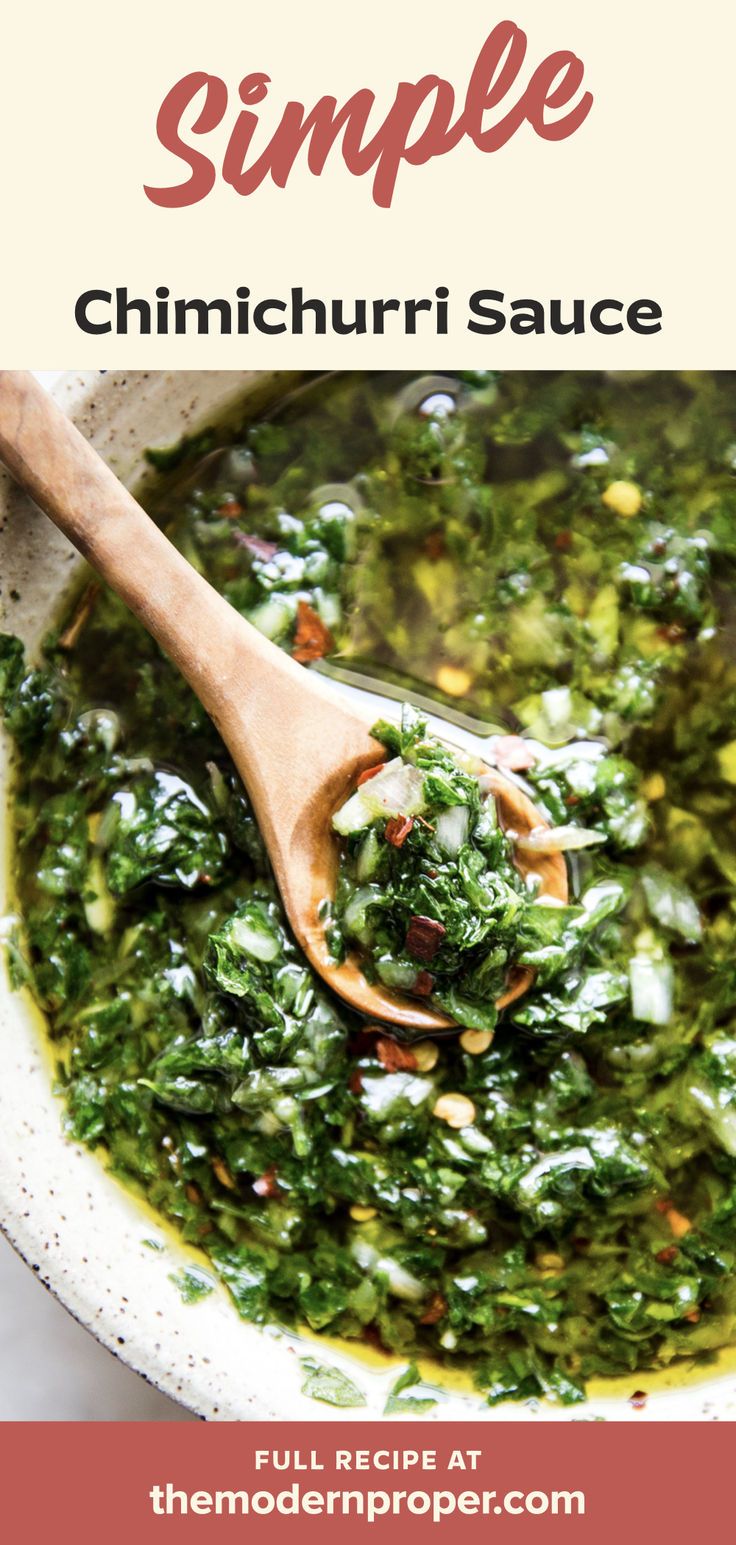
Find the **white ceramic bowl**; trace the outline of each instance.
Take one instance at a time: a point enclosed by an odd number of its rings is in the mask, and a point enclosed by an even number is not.
[[[52,1091],[52,1070],[41,1019],[26,993],[12,994],[0,966],[0,1225],[38,1277],[102,1343],[166,1392],[209,1419],[300,1418],[311,1421],[333,1418],[339,1413],[302,1395],[299,1356],[307,1351],[348,1371],[366,1394],[367,1407],[339,1411],[340,1420],[379,1418],[400,1363],[383,1362],[378,1370],[329,1345],[301,1345],[291,1335],[242,1323],[223,1290],[185,1306],[170,1274],[191,1260],[191,1253],[107,1173],[99,1159],[62,1135],[62,1106]],[[127,484],[135,484],[143,472],[142,449],[149,444],[168,444],[222,412],[233,398],[261,388],[264,380],[252,373],[73,373],[56,378],[52,388],[59,401]],[[33,651],[71,578],[77,560],[65,541],[0,473],[0,598],[3,628],[21,633]],[[731,1373],[666,1389],[642,1374],[582,1406],[560,1411],[535,1405],[509,1405],[491,1410],[473,1395],[442,1390],[436,1410],[424,1419],[557,1420],[603,1417],[634,1420],[736,1418],[736,1377]],[[0,916],[11,911],[7,822],[0,823]],[[5,810],[9,795],[9,746],[0,752],[0,802]],[[633,1409],[628,1399],[637,1383],[653,1392],[643,1411]]]

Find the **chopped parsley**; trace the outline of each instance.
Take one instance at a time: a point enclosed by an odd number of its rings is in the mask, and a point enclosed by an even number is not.
[[[626,1374],[637,1389],[649,1370],[711,1356],[736,1340],[736,491],[733,473],[736,380],[730,375],[477,374],[443,380],[352,376],[313,382],[258,423],[216,431],[148,487],[150,508],[187,557],[266,635],[311,667],[370,682],[510,739],[523,758],[516,766],[547,821],[596,838],[569,853],[569,905],[540,908],[520,884],[506,844],[467,772],[417,739],[386,744],[388,757],[421,769],[423,808],[387,817],[414,823],[394,844],[370,821],[348,833],[334,944],[361,944],[373,969],[418,967],[436,976],[438,999],[461,1012],[463,1036],[402,1044],[362,1023],[316,979],[289,934],[247,799],[225,749],[192,693],[120,602],[103,587],[86,597],[31,666],[14,638],[0,639],[0,691],[19,766],[13,813],[19,930],[10,947],[13,981],[29,983],[49,1022],[70,1135],[104,1152],[112,1168],[206,1255],[241,1316],[380,1345],[409,1365],[390,1398],[408,1406],[420,1357],[468,1369],[489,1402],[537,1397],[573,1403],[593,1376]],[[338,1404],[363,1398],[350,1379],[314,1359],[305,1370],[308,1392]],[[533,987],[498,1017],[490,1004],[515,951],[536,971]]]

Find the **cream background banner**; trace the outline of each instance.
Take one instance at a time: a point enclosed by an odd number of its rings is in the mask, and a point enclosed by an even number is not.
[[[693,7],[680,0],[621,0],[613,7],[577,0],[504,0],[503,6],[470,0],[375,0],[363,8],[338,0],[286,0],[262,6],[234,0],[127,0],[101,7],[98,0],[38,0],[4,10],[0,111],[3,217],[0,363],[7,367],[463,366],[666,368],[727,367],[736,365],[736,313],[733,300],[734,239],[732,74],[736,42],[736,8],[716,0]],[[232,100],[225,123],[198,146],[221,159],[237,107],[237,84],[248,71],[263,70],[273,81],[261,115],[272,131],[289,97],[311,106],[323,92],[343,100],[365,85],[378,93],[377,114],[388,109],[398,81],[434,71],[452,81],[461,104],[472,67],[488,31],[507,17],[528,33],[530,66],[554,48],[570,48],[582,58],[595,105],[581,129],[563,143],[543,143],[526,124],[499,153],[484,156],[469,141],[423,167],[402,166],[391,210],[374,206],[369,177],[352,178],[334,152],[321,179],[311,176],[301,155],[284,191],[269,183],[246,199],[221,182],[202,203],[179,210],[158,209],[144,195],[143,184],[180,181],[185,169],[158,145],[154,124],[162,98],[179,77],[196,68],[223,76]],[[288,295],[292,285],[321,298],[430,297],[439,284],[450,289],[450,331],[443,339],[422,319],[413,339],[389,318],[385,337],[239,336],[85,336],[74,323],[74,304],[81,291],[121,287],[152,300],[157,284],[182,297],[233,297],[237,285],[248,285],[254,298]],[[655,299],[663,309],[663,331],[653,336],[566,335],[476,337],[466,330],[468,295],[486,287],[514,297]]]

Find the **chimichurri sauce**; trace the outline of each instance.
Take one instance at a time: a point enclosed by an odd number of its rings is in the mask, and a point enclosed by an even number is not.
[[[447,379],[352,376],[314,382],[261,420],[155,456],[166,472],[145,497],[170,536],[234,605],[307,667],[354,672],[514,735],[508,754],[552,823],[596,832],[595,843],[570,855],[570,907],[549,909],[548,927],[530,946],[537,981],[494,1025],[469,1024],[460,1038],[406,1045],[361,1024],[320,986],[290,939],[249,807],[226,752],[190,691],[112,594],[93,585],[48,643],[43,664],[30,671],[15,640],[2,641],[0,689],[21,762],[15,806],[17,888],[24,928],[13,949],[14,978],[31,982],[57,1051],[70,1133],[107,1151],[112,1167],[208,1254],[245,1319],[283,1321],[469,1367],[489,1401],[538,1395],[575,1402],[591,1376],[647,1372],[681,1358],[705,1358],[736,1339],[736,379],[727,376],[483,375]]]
[[[541,969],[547,988],[555,975],[566,992],[573,966],[581,979],[597,951],[599,926],[627,900],[624,888],[589,886],[572,905],[567,901],[567,872],[562,854],[605,843],[610,834],[603,819],[598,830],[577,824],[549,825],[538,808],[514,788],[507,773],[522,766],[542,773],[544,749],[515,735],[487,739],[486,759],[454,749],[429,734],[426,721],[405,703],[399,724],[379,720],[371,733],[395,755],[363,772],[347,800],[332,815],[332,828],[342,840],[336,893],[325,918],[328,947],[336,961],[355,953],[367,980],[425,1001],[467,1031],[484,1033],[483,1045],[472,1036],[462,1042],[466,1050],[489,1045],[501,1010],[522,993]],[[592,780],[603,770],[625,782],[620,765],[603,756],[599,764],[581,769]],[[490,789],[505,784],[505,799],[497,801]],[[516,799],[524,799],[527,813],[520,816]],[[616,983],[614,997],[623,996],[623,987]]]

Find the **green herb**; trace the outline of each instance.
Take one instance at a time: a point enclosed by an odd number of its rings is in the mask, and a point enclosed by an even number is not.
[[[302,1386],[302,1393],[312,1398],[337,1407],[360,1407],[366,1404],[365,1397],[355,1383],[342,1371],[309,1358],[301,1358],[299,1364],[307,1376]]]
[[[404,1396],[403,1391],[413,1388],[422,1383],[421,1375],[415,1364],[410,1364],[398,1378],[394,1384],[388,1396],[384,1411],[385,1415],[401,1415],[416,1416],[422,1414],[436,1406],[437,1400],[433,1397]]]
[[[183,436],[178,442],[166,447],[150,447],[145,450],[145,457],[149,464],[159,472],[170,472],[180,467],[183,463],[204,455],[213,448],[216,436],[213,430],[208,428],[193,435]]]
[[[514,845],[499,827],[494,801],[483,794],[483,766],[446,749],[427,735],[425,720],[405,708],[400,729],[381,724],[374,727],[374,735],[400,754],[359,787],[333,817],[333,826],[344,838],[339,885],[328,926],[331,948],[340,960],[350,948],[359,953],[367,979],[430,999],[469,1028],[493,1031],[497,1018],[495,1001],[503,992],[508,972],[516,963],[543,965],[545,981],[591,956],[595,946],[594,919],[581,908],[552,909],[539,902],[516,868]],[[565,1023],[585,1029],[597,1017],[597,1005],[617,999],[600,976],[568,996],[570,1012]]]
[[[191,787],[178,777],[166,771],[157,771],[136,781],[135,786],[114,793],[108,815],[108,830],[105,860],[108,884],[113,895],[121,896],[143,883],[154,880],[163,885],[180,885],[190,889],[198,884],[211,884],[222,877],[227,849],[225,834],[217,829],[213,816]]]
[[[214,1288],[215,1284],[213,1280],[206,1272],[194,1267],[181,1268],[177,1273],[170,1274],[169,1280],[179,1289],[183,1303],[188,1304],[195,1303],[210,1295]]]

